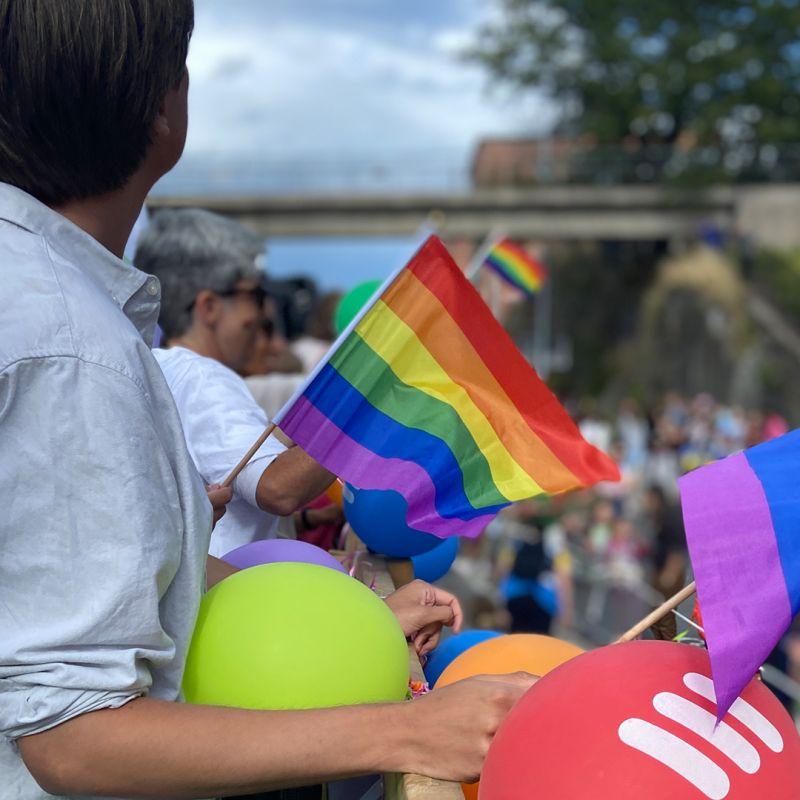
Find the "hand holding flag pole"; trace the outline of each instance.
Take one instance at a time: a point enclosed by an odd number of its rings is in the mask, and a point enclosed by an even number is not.
[[[265,430],[221,484],[223,488],[230,487],[234,481],[250,461],[258,450],[264,443],[269,436],[273,433],[277,426],[274,422],[265,429]]]

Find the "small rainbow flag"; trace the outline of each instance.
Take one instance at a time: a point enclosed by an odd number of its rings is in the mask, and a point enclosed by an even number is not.
[[[618,469],[608,457],[587,443],[553,394],[530,367],[438,239],[429,237],[408,265],[390,277],[367,308],[347,328],[315,372],[274,419],[281,429],[320,464],[360,489],[395,490],[406,498],[408,526],[442,537],[456,535],[477,536],[500,509],[510,503],[544,493],[556,493],[619,477]]]
[[[508,283],[530,297],[536,294],[542,287],[547,278],[547,267],[519,245],[508,238],[504,238],[496,244],[492,246],[482,264],[492,270]]]
[[[800,429],[790,433],[698,469],[679,479],[686,535],[697,586],[698,597],[712,668],[720,720],[769,656],[800,611],[800,457]]]

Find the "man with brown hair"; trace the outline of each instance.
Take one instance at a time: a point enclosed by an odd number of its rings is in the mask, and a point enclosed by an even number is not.
[[[3,800],[39,800],[45,796],[206,797],[253,792],[375,771],[413,771],[459,780],[477,777],[490,738],[509,707],[531,682],[524,676],[469,680],[409,703],[291,712],[253,711],[177,704],[185,655],[203,586],[212,510],[187,450],[174,404],[149,347],[159,306],[159,282],[120,260],[128,237],[150,187],[180,158],[186,134],[188,78],[184,64],[193,21],[192,0],[0,0],[0,493],[5,505],[0,531],[0,783]],[[421,627],[453,612],[425,600],[404,612]]]

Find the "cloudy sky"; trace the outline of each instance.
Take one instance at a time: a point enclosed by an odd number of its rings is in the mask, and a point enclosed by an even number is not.
[[[484,71],[459,60],[457,54],[493,7],[489,0],[223,0],[196,0],[197,20],[189,62],[191,74],[190,129],[186,162],[173,181],[189,181],[214,165],[217,175],[237,176],[235,165],[240,164],[239,180],[247,180],[255,159],[289,188],[313,188],[313,184],[345,182],[366,164],[390,165],[383,179],[391,183],[395,164],[412,181],[416,172],[432,172],[434,181],[452,182],[480,136],[544,132],[553,118],[549,107],[536,98],[510,97],[507,91],[491,90]]]

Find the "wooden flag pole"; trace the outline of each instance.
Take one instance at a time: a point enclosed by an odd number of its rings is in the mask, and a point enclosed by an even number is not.
[[[670,613],[682,603],[696,592],[696,583],[693,581],[672,597],[667,600],[661,605],[622,635],[614,644],[630,642],[643,633],[655,623],[659,621],[665,616]]]
[[[226,488],[231,486],[235,479],[250,461],[255,454],[277,427],[274,423],[266,429],[225,479],[222,483],[222,487]]]

